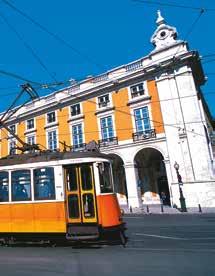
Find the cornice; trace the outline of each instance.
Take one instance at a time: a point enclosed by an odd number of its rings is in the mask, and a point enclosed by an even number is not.
[[[163,57],[161,61],[157,59],[153,60],[152,57],[163,51],[168,49],[164,49],[157,52],[153,52],[148,56],[138,60],[134,62],[142,62],[142,66],[132,71],[126,71],[114,79],[108,79],[100,84],[96,83],[88,88],[87,86],[84,90],[77,91],[72,94],[68,94],[69,87],[57,91],[54,95],[56,95],[61,92],[67,92],[64,98],[58,99],[54,99],[53,94],[51,94],[53,100],[49,102],[47,97],[40,100],[45,102],[39,106],[34,107],[32,104],[29,106],[29,110],[22,110],[22,114],[20,114],[11,118],[10,124],[13,122],[18,122],[27,118],[41,115],[48,111],[60,109],[76,102],[86,100],[90,97],[91,98],[105,92],[113,92],[121,89],[138,80],[139,77],[142,80],[155,79],[156,75],[163,71],[167,69],[173,68],[178,66],[190,59],[196,60],[193,66],[198,67],[198,57],[199,59],[198,53],[194,51],[179,53],[175,56],[166,57],[168,58]],[[147,59],[152,61],[148,65],[144,66],[143,64]],[[117,69],[114,69],[107,72],[110,73]],[[125,65],[124,65],[118,69],[125,68]],[[37,104],[39,102],[34,102],[33,105]],[[183,43],[179,43],[175,46],[181,44]],[[130,62],[129,65],[133,65]]]

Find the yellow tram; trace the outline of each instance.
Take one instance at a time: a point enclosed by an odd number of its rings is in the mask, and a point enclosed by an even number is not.
[[[102,239],[103,235],[112,235],[114,232],[124,243],[124,225],[116,195],[113,190],[113,180],[112,176],[111,163],[106,155],[96,152],[39,152],[17,155],[13,155],[0,159],[0,239],[27,239],[52,240],[65,239],[71,241]]]

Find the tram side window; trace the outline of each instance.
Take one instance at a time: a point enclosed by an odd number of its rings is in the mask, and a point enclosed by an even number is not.
[[[31,177],[30,170],[20,170],[16,171],[12,171],[11,175],[12,191],[12,200],[15,201],[22,201],[31,200]]]
[[[99,164],[99,175],[100,183],[101,193],[111,193],[113,192],[112,177],[111,178],[110,164],[106,162]]]
[[[34,177],[34,194],[35,200],[54,200],[55,198],[55,185],[54,172],[54,168],[48,167],[44,168],[35,169],[33,173]]]
[[[1,172],[0,173],[0,202],[7,202],[9,200],[8,189],[8,182],[9,178],[8,176],[8,172],[3,171]]]

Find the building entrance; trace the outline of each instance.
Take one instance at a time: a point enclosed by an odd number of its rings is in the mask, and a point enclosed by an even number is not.
[[[136,154],[135,158],[135,162],[137,166],[138,172],[138,179],[139,177],[138,184],[139,188],[141,191],[141,195],[143,204],[159,204],[162,202],[166,205],[170,205],[170,194],[168,182],[167,178],[165,165],[163,161],[163,157],[161,153],[157,150],[152,148],[146,148],[141,150]]]

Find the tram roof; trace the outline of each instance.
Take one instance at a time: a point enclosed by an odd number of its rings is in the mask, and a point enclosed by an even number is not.
[[[43,152],[29,153],[21,154],[9,155],[0,159],[0,166],[4,166],[20,164],[24,164],[40,162],[56,161],[61,160],[69,159],[92,158],[99,158],[112,159],[107,155],[96,151],[76,152],[48,152],[47,151]]]

